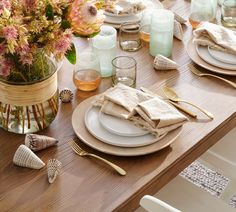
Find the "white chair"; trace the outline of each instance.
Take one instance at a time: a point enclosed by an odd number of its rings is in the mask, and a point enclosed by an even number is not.
[[[149,195],[145,195],[140,201],[140,204],[142,207],[143,208],[149,212],[155,212],[153,211],[164,212],[180,212],[180,211],[176,209],[164,202],[154,197]]]
[[[140,212],[146,211],[151,212],[170,212],[174,211],[193,212],[205,211],[210,212],[235,212],[234,208],[224,202],[218,198],[213,196],[209,193],[189,182],[180,176],[178,176],[175,178],[160,190],[160,191],[153,196],[159,200],[155,200],[150,198],[145,198],[140,201],[140,205],[145,209],[140,208],[135,211]]]
[[[206,166],[222,174],[230,180],[227,186],[223,192],[220,197],[223,200],[228,203],[234,194],[236,194],[236,128],[232,130],[205,153],[200,157],[199,162],[203,163]]]

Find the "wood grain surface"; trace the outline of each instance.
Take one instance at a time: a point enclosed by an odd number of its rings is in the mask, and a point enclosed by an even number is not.
[[[72,75],[73,67],[66,61],[59,73],[59,89],[66,87],[73,90],[75,97],[71,104],[61,104],[55,121],[45,130],[39,133],[60,139],[58,146],[52,147],[36,153],[45,163],[51,158],[56,158],[62,162],[62,170],[60,175],[52,185],[47,182],[46,167],[40,170],[33,170],[13,165],[12,160],[14,153],[20,144],[24,143],[24,135],[13,134],[0,129],[0,211],[128,211],[132,211],[137,208],[140,198],[146,194],[154,194],[187,166],[221,138],[236,125],[236,90],[223,82],[212,78],[200,78],[192,74],[187,66],[191,61],[186,53],[185,46],[192,33],[191,27],[188,23],[184,28],[184,43],[175,39],[172,58],[181,66],[177,70],[167,71],[155,71],[152,65],[153,59],[148,53],[147,45],[137,52],[131,53],[119,52],[123,55],[127,54],[135,57],[138,63],[137,87],[148,87],[157,92],[162,85],[173,86],[182,98],[192,101],[213,113],[215,118],[212,122],[198,111],[185,105],[200,116],[197,120],[191,119],[183,128],[183,132],[171,146],[158,152],[146,156],[130,157],[120,157],[107,155],[94,150],[79,142],[83,148],[110,160],[123,168],[127,171],[127,175],[123,177],[117,175],[114,171],[104,164],[91,158],[83,158],[75,155],[66,141],[75,136],[71,123],[71,115],[74,109],[81,101],[106,89],[112,85],[109,78],[103,80],[101,85],[97,91],[87,93],[76,90],[72,82]],[[164,3],[180,14],[189,17],[189,2],[182,0],[170,0]],[[87,46],[87,40],[79,40],[80,51]],[[236,77],[225,77],[235,82]]]

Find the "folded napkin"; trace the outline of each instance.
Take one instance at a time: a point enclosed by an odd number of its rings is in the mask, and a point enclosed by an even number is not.
[[[148,131],[156,136],[160,136],[175,129],[184,124],[187,120],[187,118],[172,106],[168,104],[164,101],[157,97],[154,97],[150,95],[129,87],[122,84],[119,84],[114,87],[109,89],[105,92],[97,97],[93,104],[93,105],[101,107],[101,112],[123,119],[126,119],[131,121],[137,126]]]
[[[219,25],[214,24],[207,22],[205,22],[199,26],[193,33],[194,37],[194,43],[204,46],[208,46],[214,49],[225,52],[229,53],[234,54],[236,55],[236,32]]]

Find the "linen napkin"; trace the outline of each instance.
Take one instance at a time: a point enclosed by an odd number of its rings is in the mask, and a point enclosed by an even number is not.
[[[207,22],[203,22],[193,33],[194,37],[194,43],[204,46],[208,46],[214,49],[225,52],[229,53],[234,54],[236,55],[236,32],[226,28],[222,26]]]
[[[187,118],[173,107],[164,101],[157,97],[154,97],[150,95],[129,87],[122,84],[118,84],[113,88],[109,89],[98,97],[93,104],[97,106],[101,107],[101,112],[123,119],[126,119],[131,121],[137,126],[148,131],[156,136],[160,136],[175,129],[184,124],[187,120]]]

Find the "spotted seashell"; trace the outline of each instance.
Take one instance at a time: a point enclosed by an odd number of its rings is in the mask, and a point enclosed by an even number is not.
[[[176,69],[178,68],[178,64],[172,60],[166,57],[161,55],[157,55],[154,60],[154,64],[153,64],[155,69],[160,70],[165,70]]]
[[[69,89],[64,89],[60,92],[59,97],[63,103],[67,103],[72,101],[73,97],[73,94],[71,90]]]
[[[13,162],[14,164],[22,167],[26,167],[34,169],[40,169],[45,166],[45,163],[36,155],[26,146],[24,145],[20,145],[16,151],[13,158]]]
[[[185,18],[174,12],[174,17],[176,21],[177,21],[181,24],[183,24],[187,22],[187,20]]]
[[[182,26],[179,22],[175,20],[174,23],[174,37],[175,37],[180,40],[182,41],[183,39],[183,31]]]
[[[50,159],[47,164],[47,171],[48,179],[49,183],[53,183],[55,180],[60,171],[62,164],[59,160],[55,159]]]
[[[58,140],[54,138],[42,135],[31,134],[27,134],[25,137],[25,145],[31,149],[31,150],[35,152],[40,150],[45,149],[49,147],[57,144],[58,142]]]

